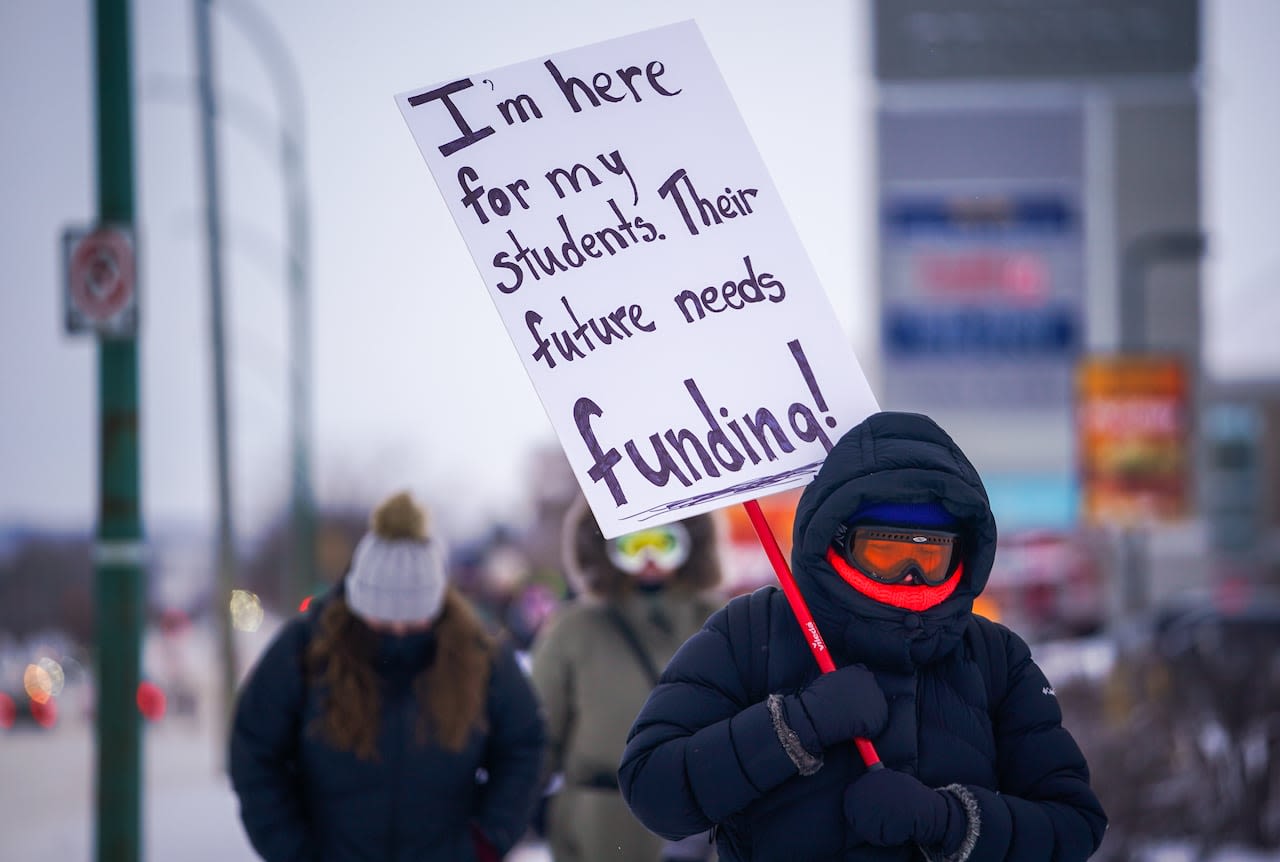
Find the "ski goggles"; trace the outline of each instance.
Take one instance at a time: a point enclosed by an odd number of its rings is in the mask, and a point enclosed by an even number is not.
[[[606,549],[610,561],[620,570],[631,575],[639,574],[651,565],[666,571],[674,571],[684,564],[690,556],[691,542],[687,529],[682,524],[674,523],[627,534],[608,541]]]
[[[870,525],[841,526],[833,542],[834,549],[851,566],[874,581],[887,584],[900,584],[911,574],[919,582],[934,586],[942,584],[955,570],[960,560],[959,536],[954,532]]]

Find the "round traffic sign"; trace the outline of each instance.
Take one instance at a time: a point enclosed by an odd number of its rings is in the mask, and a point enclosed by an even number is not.
[[[72,252],[69,270],[69,291],[72,304],[76,311],[95,324],[106,323],[127,307],[133,298],[135,279],[133,248],[128,236],[121,231],[109,228],[101,228],[83,237]]]

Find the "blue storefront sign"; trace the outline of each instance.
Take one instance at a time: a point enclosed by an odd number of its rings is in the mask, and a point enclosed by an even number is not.
[[[880,217],[881,255],[880,331],[883,403],[903,409],[984,409],[1003,408],[1066,410],[1071,402],[1071,373],[1085,343],[1084,314],[1083,208],[1081,201],[1080,117],[1072,112],[890,112],[880,119],[882,162]]]

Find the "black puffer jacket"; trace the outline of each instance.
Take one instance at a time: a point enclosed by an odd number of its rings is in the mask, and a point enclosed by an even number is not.
[[[377,667],[382,699],[376,757],[368,759],[330,745],[316,725],[325,705],[323,684],[308,677],[305,655],[326,605],[342,594],[312,604],[306,614],[287,621],[260,658],[238,695],[229,749],[229,766],[243,825],[256,851],[268,862],[471,862],[477,858],[470,829],[478,829],[503,854],[523,836],[536,800],[545,745],[545,729],[533,689],[508,644],[494,646],[482,718],[458,752],[417,738],[420,708],[413,689],[417,673],[445,651],[435,634],[424,640],[420,655],[398,655],[380,660]]]
[[[995,553],[996,528],[980,477],[953,440],[926,416],[883,412],[849,431],[835,446],[798,506],[793,545],[793,573],[838,667],[858,662],[872,669],[889,703],[889,724],[873,742],[886,767],[913,774],[930,787],[963,784],[979,805],[978,835],[970,860],[1084,860],[1098,847],[1106,817],[1090,785],[1086,761],[1066,729],[1052,689],[1017,634],[972,613],[973,599],[986,585]],[[905,860],[921,857],[914,847],[882,848],[855,843],[843,816],[844,789],[865,770],[853,744],[827,750],[823,768],[802,778],[778,739],[764,700],[770,693],[793,694],[819,673],[782,591],[767,587],[731,602],[677,653],[634,723],[619,771],[621,788],[633,810],[649,828],[673,838],[716,826],[724,860]],[[946,601],[919,614],[877,603],[848,586],[824,558],[835,529],[864,502],[942,503],[962,525],[966,550],[962,583]]]

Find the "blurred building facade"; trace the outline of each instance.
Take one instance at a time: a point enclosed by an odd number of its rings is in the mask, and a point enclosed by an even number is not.
[[[1277,480],[1275,387],[1229,387],[1205,378],[1202,368],[1200,257],[1214,238],[1201,219],[1199,0],[1046,0],[1033,4],[991,0],[877,0],[872,7],[876,93],[880,351],[877,386],[883,408],[927,412],[952,432],[984,475],[1006,540],[991,586],[1021,623],[1048,615],[1070,629],[1088,628],[1089,602],[1096,622],[1149,609],[1187,591],[1214,591],[1225,577],[1257,584],[1274,578]],[[1132,516],[1100,517],[1083,499],[1081,365],[1135,357],[1163,362],[1186,376],[1185,393],[1162,406],[1179,497],[1136,508]]]

